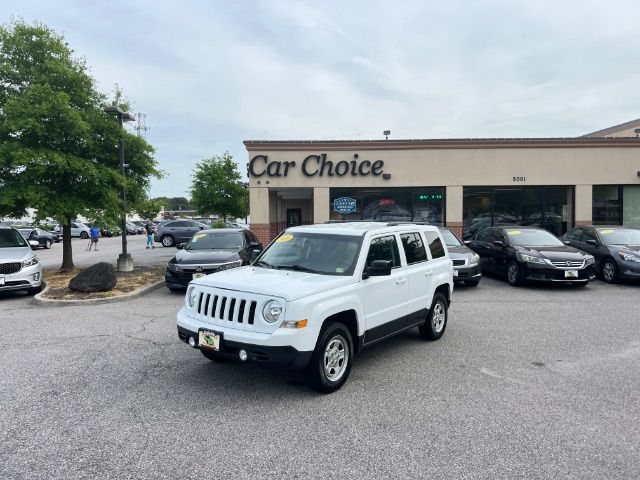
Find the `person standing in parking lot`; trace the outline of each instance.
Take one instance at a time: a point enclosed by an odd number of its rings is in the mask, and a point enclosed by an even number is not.
[[[145,229],[147,237],[147,242],[146,249],[153,248],[155,248],[154,244],[154,227],[152,222],[149,218],[145,226]]]
[[[100,229],[96,226],[94,225],[90,230],[90,242],[88,250],[91,251],[91,247],[94,246],[94,251],[97,251],[97,247],[100,234]]]

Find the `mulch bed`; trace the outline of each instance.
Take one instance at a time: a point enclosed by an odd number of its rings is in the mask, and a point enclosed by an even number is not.
[[[82,270],[76,269],[64,272],[56,269],[44,270],[43,274],[49,288],[42,298],[60,300],[75,300],[107,298],[125,295],[139,289],[152,284],[164,278],[165,268],[160,266],[137,266],[130,272],[117,272],[117,283],[113,290],[104,292],[84,293],[71,291],[68,287],[70,280]]]

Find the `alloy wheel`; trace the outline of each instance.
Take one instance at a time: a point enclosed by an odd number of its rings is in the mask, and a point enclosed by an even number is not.
[[[508,272],[508,277],[509,283],[513,284],[517,282],[519,273],[518,268],[516,264],[513,263],[509,265]]]
[[[348,343],[342,335],[336,335],[328,341],[325,350],[323,360],[324,372],[328,380],[332,382],[335,382],[340,379],[346,370],[349,356]]]
[[[432,322],[433,331],[436,333],[440,333],[444,327],[446,318],[446,311],[444,306],[441,302],[437,302],[435,306],[433,307]]]
[[[607,261],[603,264],[602,273],[603,271],[603,276],[605,281],[610,283],[614,281],[615,277],[615,266],[611,261]]]

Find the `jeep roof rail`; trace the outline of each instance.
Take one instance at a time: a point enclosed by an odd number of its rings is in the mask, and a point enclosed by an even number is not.
[[[433,225],[429,222],[422,222],[414,221],[416,222],[410,221],[399,221],[397,222],[388,222],[387,225],[388,226],[411,225]]]

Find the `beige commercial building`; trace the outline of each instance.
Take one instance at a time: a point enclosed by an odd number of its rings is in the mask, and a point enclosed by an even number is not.
[[[640,227],[640,126],[640,119],[576,138],[404,140],[348,141],[247,141],[251,228],[265,242],[288,226],[340,220],[421,221],[447,226],[467,238],[486,226],[504,224],[539,225],[559,235],[576,225],[592,224],[622,224]]]

